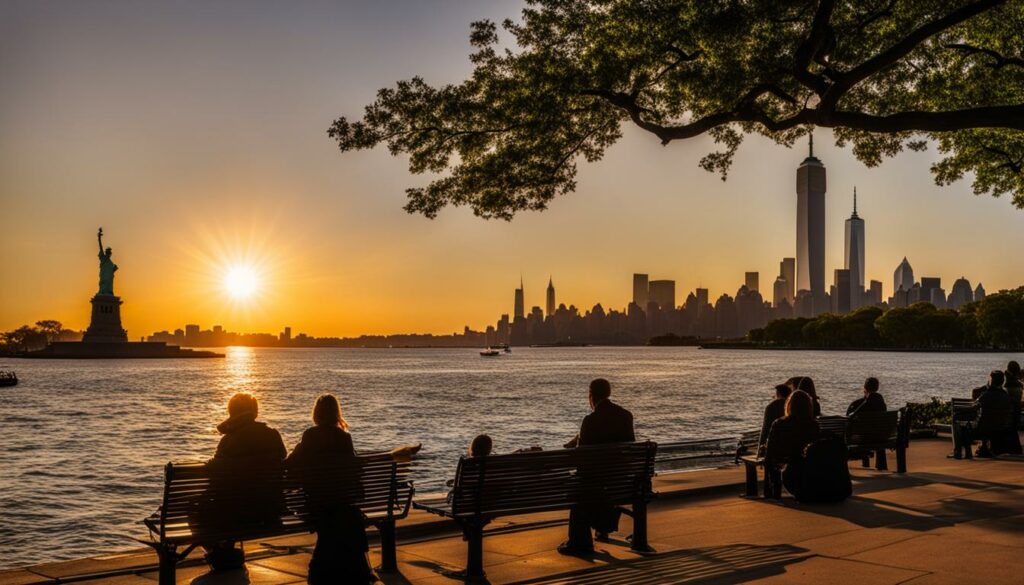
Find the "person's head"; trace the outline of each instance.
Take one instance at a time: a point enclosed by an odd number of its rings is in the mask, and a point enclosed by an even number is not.
[[[319,427],[338,427],[346,431],[350,428],[342,415],[340,404],[336,397],[331,394],[323,394],[316,399],[312,413],[312,418],[315,425]]]
[[[589,400],[592,408],[596,408],[599,403],[609,398],[611,393],[611,386],[609,381],[603,378],[599,378],[592,381],[589,386]]]
[[[237,393],[230,398],[227,407],[229,416],[233,417],[249,413],[254,419],[258,414],[258,401],[254,396],[248,393]]]
[[[993,387],[1002,387],[1004,380],[1004,373],[999,370],[994,370],[990,373],[989,380],[989,385]]]
[[[473,439],[469,448],[469,456],[474,457],[483,457],[487,456],[491,453],[493,445],[492,438],[485,434],[480,434]]]
[[[798,389],[808,394],[814,400],[818,399],[814,382],[810,377],[802,377],[799,382],[797,388]]]
[[[802,377],[791,377],[783,384],[790,388],[791,391],[798,389],[799,383]]]
[[[865,380],[863,388],[865,396],[878,392],[880,385],[879,380],[874,377],[870,377]]]
[[[788,417],[804,419],[813,419],[814,415],[813,400],[810,395],[801,390],[796,390],[790,394],[787,400],[785,408],[785,415]]]
[[[1012,378],[1018,380],[1022,379],[1021,365],[1016,361],[1010,361],[1007,365],[1005,374],[1007,379]]]
[[[792,393],[792,389],[789,385],[785,384],[781,384],[776,386],[775,387],[775,395],[776,399],[786,399]]]

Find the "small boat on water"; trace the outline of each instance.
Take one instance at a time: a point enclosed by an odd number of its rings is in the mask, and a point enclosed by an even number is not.
[[[18,380],[17,376],[13,371],[4,369],[6,370],[0,370],[0,387],[14,386],[18,384]]]
[[[511,353],[511,349],[509,345],[504,343],[503,344],[499,344],[491,347],[493,349],[501,350],[505,353]]]
[[[501,351],[490,347],[487,348],[479,352],[482,357],[496,357],[501,355]]]

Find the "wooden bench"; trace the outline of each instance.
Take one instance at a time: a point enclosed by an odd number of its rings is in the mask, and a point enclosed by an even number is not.
[[[886,449],[895,449],[897,460],[897,473],[906,473],[906,451],[909,441],[909,419],[903,410],[894,411],[861,413],[849,419],[846,432],[846,441],[852,455],[859,455],[863,467],[870,467],[870,453],[875,452],[876,470],[888,470]]]
[[[764,468],[764,498],[782,499],[782,483],[781,468],[774,466],[770,468],[765,465],[765,459],[759,448],[761,443],[759,430],[745,432],[740,438],[736,459],[745,465],[745,490],[744,497],[756,498],[759,494],[757,468]],[[832,434],[845,440],[846,436],[847,420],[845,416],[824,416],[817,418],[821,434]]]
[[[407,516],[414,491],[410,463],[396,461],[388,452],[359,456],[354,462],[311,469],[285,472],[279,467],[243,461],[224,463],[170,463],[166,465],[162,504],[156,513],[142,521],[149,531],[149,540],[140,540],[154,549],[159,556],[159,584],[174,585],[176,565],[197,547],[227,541],[237,542],[313,531],[318,507],[342,504],[356,507],[364,514],[366,525],[376,526],[380,534],[382,553],[381,571],[397,571],[395,532],[395,521]]]
[[[972,444],[971,436],[980,412],[973,398],[951,398],[951,433],[954,447],[953,456],[957,460],[963,458],[963,451],[966,451],[966,459],[973,459]]]
[[[572,509],[577,506],[631,506],[627,513],[633,516],[632,550],[648,551],[646,506],[652,497],[652,484],[657,446],[653,441],[592,446],[568,449],[460,458],[452,490],[447,500],[415,501],[413,507],[454,520],[461,526],[468,548],[465,576],[472,579],[483,578],[483,528],[497,517]]]

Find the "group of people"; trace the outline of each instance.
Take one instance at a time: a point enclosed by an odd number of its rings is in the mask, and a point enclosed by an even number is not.
[[[994,370],[990,372],[987,385],[973,389],[972,394],[978,413],[969,439],[981,441],[975,456],[980,457],[990,457],[1001,454],[1022,454],[1022,449],[1018,429],[1020,424],[1024,389],[1024,376],[1018,361],[1010,361],[1005,370]],[[959,428],[954,428],[954,441],[963,441]],[[954,456],[960,450],[954,445]],[[964,445],[969,450],[972,445]]]

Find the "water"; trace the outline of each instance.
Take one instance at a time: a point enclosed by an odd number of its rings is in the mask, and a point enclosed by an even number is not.
[[[309,411],[316,396],[329,390],[339,395],[358,450],[383,449],[410,442],[424,443],[415,478],[419,492],[439,491],[473,436],[484,431],[494,437],[496,453],[535,444],[554,449],[573,436],[587,411],[586,386],[592,377],[605,376],[613,383],[613,398],[634,412],[638,436],[664,441],[730,435],[756,426],[774,385],[793,375],[810,375],[816,380],[825,414],[843,414],[867,375],[877,375],[889,405],[963,394],[983,382],[987,372],[1023,355],[850,352],[701,351],[694,348],[516,348],[511,355],[483,359],[472,349],[274,349],[228,348],[224,360],[6,360],[23,381],[16,387],[0,389],[0,568],[100,554],[134,546],[129,538],[145,536],[139,521],[159,506],[163,465],[170,460],[208,459],[220,438],[215,427],[225,416],[225,403],[233,392],[249,391],[261,400],[261,418],[280,430],[290,449],[309,423]]]

